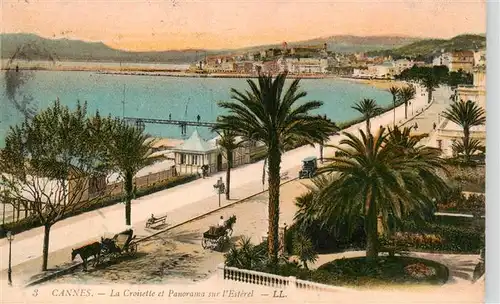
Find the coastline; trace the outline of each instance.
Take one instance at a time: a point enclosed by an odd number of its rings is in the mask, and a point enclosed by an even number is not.
[[[20,71],[37,71],[60,72],[93,72],[98,74],[122,76],[140,76],[173,77],[200,78],[247,78],[258,78],[257,74],[233,73],[199,73],[178,69],[161,69],[157,68],[131,67],[110,67],[100,68],[93,66],[86,67],[82,66],[67,66],[63,67],[37,67],[21,68]],[[388,90],[391,86],[401,87],[405,85],[404,81],[385,79],[366,79],[352,78],[329,74],[293,74],[289,73],[287,78],[294,79],[331,79],[340,80],[367,85],[383,90]],[[1,70],[5,71],[9,69],[3,68]]]
[[[383,90],[387,90],[391,87],[394,86],[400,88],[405,86],[408,84],[405,82],[400,80],[380,79],[364,79],[354,78],[338,77],[338,79],[361,84],[369,85],[376,88]]]

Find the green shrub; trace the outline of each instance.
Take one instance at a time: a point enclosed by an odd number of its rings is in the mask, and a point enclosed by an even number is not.
[[[365,247],[366,237],[364,230],[364,223],[362,218],[359,218],[351,234],[349,233],[347,223],[341,223],[334,227],[327,229],[314,222],[300,229],[297,223],[292,224],[287,230],[285,236],[285,248],[288,254],[293,254],[293,239],[295,234],[306,234],[312,241],[314,250],[319,253],[323,253],[340,252],[349,249],[359,249]]]
[[[405,247],[409,250],[421,251],[444,252],[467,253],[477,253],[484,245],[485,240],[484,235],[485,231],[480,219],[474,218],[470,218],[443,216],[437,216],[430,222],[417,224],[413,221],[404,221],[398,229],[399,232],[393,233],[390,238],[381,238],[381,245],[392,245]]]

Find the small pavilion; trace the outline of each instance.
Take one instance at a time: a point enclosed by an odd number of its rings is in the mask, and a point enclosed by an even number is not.
[[[195,129],[191,136],[186,140],[172,149],[174,153],[175,164],[178,174],[188,174],[200,172],[202,165],[209,165],[209,172],[219,171],[217,169],[218,160],[220,163],[219,168],[222,163],[222,156],[218,148],[213,141],[207,141],[201,137],[196,129]]]
[[[175,166],[178,174],[186,174],[201,173],[201,168],[204,164],[208,166],[208,173],[218,172],[227,168],[227,161],[223,151],[218,144],[218,137],[208,140],[203,139],[195,128],[191,136],[182,143],[178,145],[171,150],[174,154]],[[248,146],[243,146],[233,151],[233,165],[234,167],[251,162],[250,161],[250,150]]]

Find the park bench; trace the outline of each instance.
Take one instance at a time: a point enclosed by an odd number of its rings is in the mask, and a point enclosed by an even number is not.
[[[149,228],[159,223],[163,224],[162,225],[166,223],[167,215],[166,215],[159,217],[154,217],[153,213],[151,217],[151,218],[148,219],[146,223],[146,228]]]
[[[379,248],[379,253],[389,253],[387,254],[391,257],[394,257],[396,253],[397,254],[402,255],[407,255],[408,253],[408,249],[404,247],[400,246],[381,246],[383,247]]]

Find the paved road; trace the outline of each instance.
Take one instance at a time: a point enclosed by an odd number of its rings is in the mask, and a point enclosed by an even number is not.
[[[212,175],[209,179],[200,179],[187,184],[162,191],[143,197],[132,202],[132,222],[134,229],[143,229],[144,222],[152,213],[159,214],[171,214],[170,224],[175,224],[185,220],[187,214],[192,214],[193,210],[202,211],[207,210],[207,204],[212,204],[218,199],[214,192],[213,185],[220,176],[224,178],[225,172]],[[124,224],[124,208],[122,204],[118,204],[59,221],[51,230],[49,251],[53,252],[71,245],[100,238],[105,233],[112,233],[123,230]],[[263,161],[233,169],[231,186],[235,197],[240,198],[262,191],[262,171]],[[38,228],[18,234],[13,242],[13,250],[12,265],[17,265],[42,255],[43,228]],[[319,148],[306,146],[285,153],[282,159],[282,171],[289,171],[291,176],[297,173],[296,168],[302,159],[311,155],[319,155]],[[393,119],[393,110],[373,119],[371,124],[374,129],[381,125],[392,125]],[[0,242],[0,270],[7,269],[8,243],[3,238]],[[415,113],[418,109],[427,108],[426,97],[417,92],[417,99],[414,103]],[[404,105],[396,109],[396,122],[404,119]],[[339,136],[331,137],[331,144],[338,144]],[[364,127],[364,122],[350,128],[349,131]],[[325,148],[325,154],[330,153]]]

